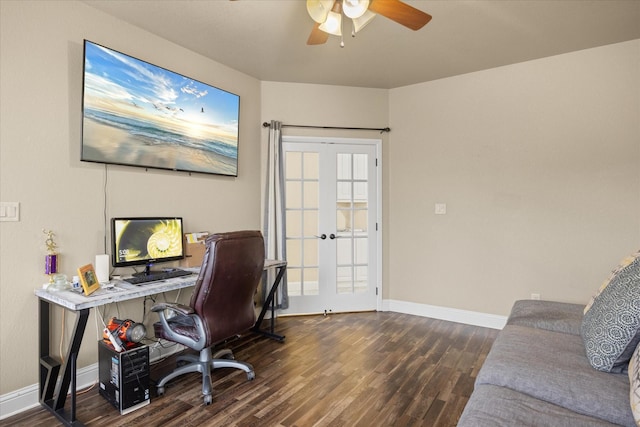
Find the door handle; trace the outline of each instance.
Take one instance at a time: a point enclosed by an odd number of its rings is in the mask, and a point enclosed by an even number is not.
[[[323,234],[319,236],[316,235],[314,236],[323,240],[325,240],[327,238],[326,234]]]

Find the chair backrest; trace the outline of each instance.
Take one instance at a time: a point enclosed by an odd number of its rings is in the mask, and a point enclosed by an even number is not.
[[[256,320],[254,301],[254,296],[263,273],[265,252],[262,234],[258,231],[235,231],[237,232],[220,233],[209,236],[206,241],[206,249],[199,276],[197,280],[191,300],[191,306],[203,321],[206,331],[207,347],[228,338],[246,331],[254,325]]]

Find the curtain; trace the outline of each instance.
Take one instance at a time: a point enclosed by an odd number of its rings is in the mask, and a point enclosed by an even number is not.
[[[282,123],[278,121],[271,121],[269,133],[265,192],[264,201],[264,211],[263,234],[265,242],[265,250],[266,258],[271,259],[286,260],[286,231],[284,193],[284,166],[282,146]],[[286,272],[280,284],[275,300],[278,308],[285,309],[289,306]],[[263,275],[262,287],[263,303],[266,298],[275,278],[275,271],[271,269]]]

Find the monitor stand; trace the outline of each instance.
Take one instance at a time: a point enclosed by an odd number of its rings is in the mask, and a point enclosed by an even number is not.
[[[159,271],[152,271],[151,268],[153,264],[146,264],[145,266],[145,270],[140,272],[133,273],[132,276],[137,277],[146,276],[150,276],[152,275],[162,273]]]

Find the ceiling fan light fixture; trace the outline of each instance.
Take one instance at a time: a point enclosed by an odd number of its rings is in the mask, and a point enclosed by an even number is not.
[[[342,8],[345,15],[350,18],[353,19],[359,18],[364,15],[367,11],[369,6],[369,0],[343,0]]]
[[[319,26],[319,29],[333,35],[340,36],[342,35],[341,26],[342,28],[342,18],[341,14],[332,11],[328,13],[326,20]]]
[[[353,22],[354,32],[357,33],[367,25],[374,17],[375,19],[376,14],[368,10],[366,10],[364,14],[361,16],[357,18],[353,18],[352,20]]]
[[[307,0],[306,4],[308,13],[313,20],[321,24],[325,22],[327,18],[328,13],[330,12],[334,2],[333,0]]]

